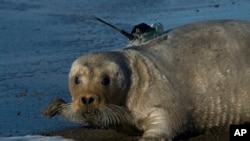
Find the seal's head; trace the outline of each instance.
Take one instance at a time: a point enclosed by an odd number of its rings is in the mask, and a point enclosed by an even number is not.
[[[97,53],[89,54],[85,56],[79,58],[73,62],[70,72],[69,77],[69,87],[72,98],[71,108],[70,110],[73,116],[79,118],[76,118],[77,121],[81,120],[82,121],[91,124],[101,125],[120,124],[121,122],[125,122],[126,115],[128,111],[124,108],[126,94],[130,84],[130,71],[126,64],[126,60],[123,54],[118,52],[109,52],[107,53]]]

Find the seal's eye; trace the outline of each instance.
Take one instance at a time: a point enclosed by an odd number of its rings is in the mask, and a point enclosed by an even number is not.
[[[107,76],[103,78],[101,82],[101,84],[105,86],[109,85],[110,81],[109,76],[108,78]]]
[[[77,85],[81,83],[81,80],[77,75],[74,79],[74,83]]]

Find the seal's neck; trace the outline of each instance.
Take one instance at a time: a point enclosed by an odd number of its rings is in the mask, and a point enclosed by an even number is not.
[[[124,50],[125,55],[130,59],[127,60],[129,60],[128,64],[130,69],[131,69],[131,81],[130,90],[128,93],[128,95],[129,99],[133,100],[133,96],[136,96],[134,95],[129,95],[132,93],[136,93],[137,95],[136,97],[143,97],[144,94],[146,94],[151,84],[150,83],[155,81],[151,80],[156,78],[154,77],[154,71],[152,71],[154,67],[150,61],[139,52],[135,50]],[[136,99],[138,98],[134,98]]]

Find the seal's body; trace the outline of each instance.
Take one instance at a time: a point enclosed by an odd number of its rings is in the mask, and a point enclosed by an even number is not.
[[[73,63],[69,77],[69,85],[72,98],[72,104],[65,104],[65,102],[57,99],[50,104],[45,111],[44,114],[48,116],[53,116],[59,114],[69,119],[74,121],[102,126],[122,125],[125,124],[133,125],[144,132],[142,137],[165,138],[173,138],[180,133],[188,131],[201,131],[209,129],[213,127],[222,127],[229,128],[229,124],[242,124],[250,121],[250,22],[246,21],[237,21],[222,20],[218,21],[210,21],[191,24],[174,29],[160,37],[152,40],[147,44],[139,46],[126,48],[120,51],[114,52],[93,53],[79,58]]]

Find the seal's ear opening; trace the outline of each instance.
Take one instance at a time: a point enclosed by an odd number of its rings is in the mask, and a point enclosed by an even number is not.
[[[92,17],[99,21],[111,27],[119,32],[123,35],[127,37],[129,41],[130,40],[133,40],[135,38],[134,35],[133,35],[129,33],[124,30],[118,28],[113,25],[112,25],[109,23],[97,17],[94,16]]]

